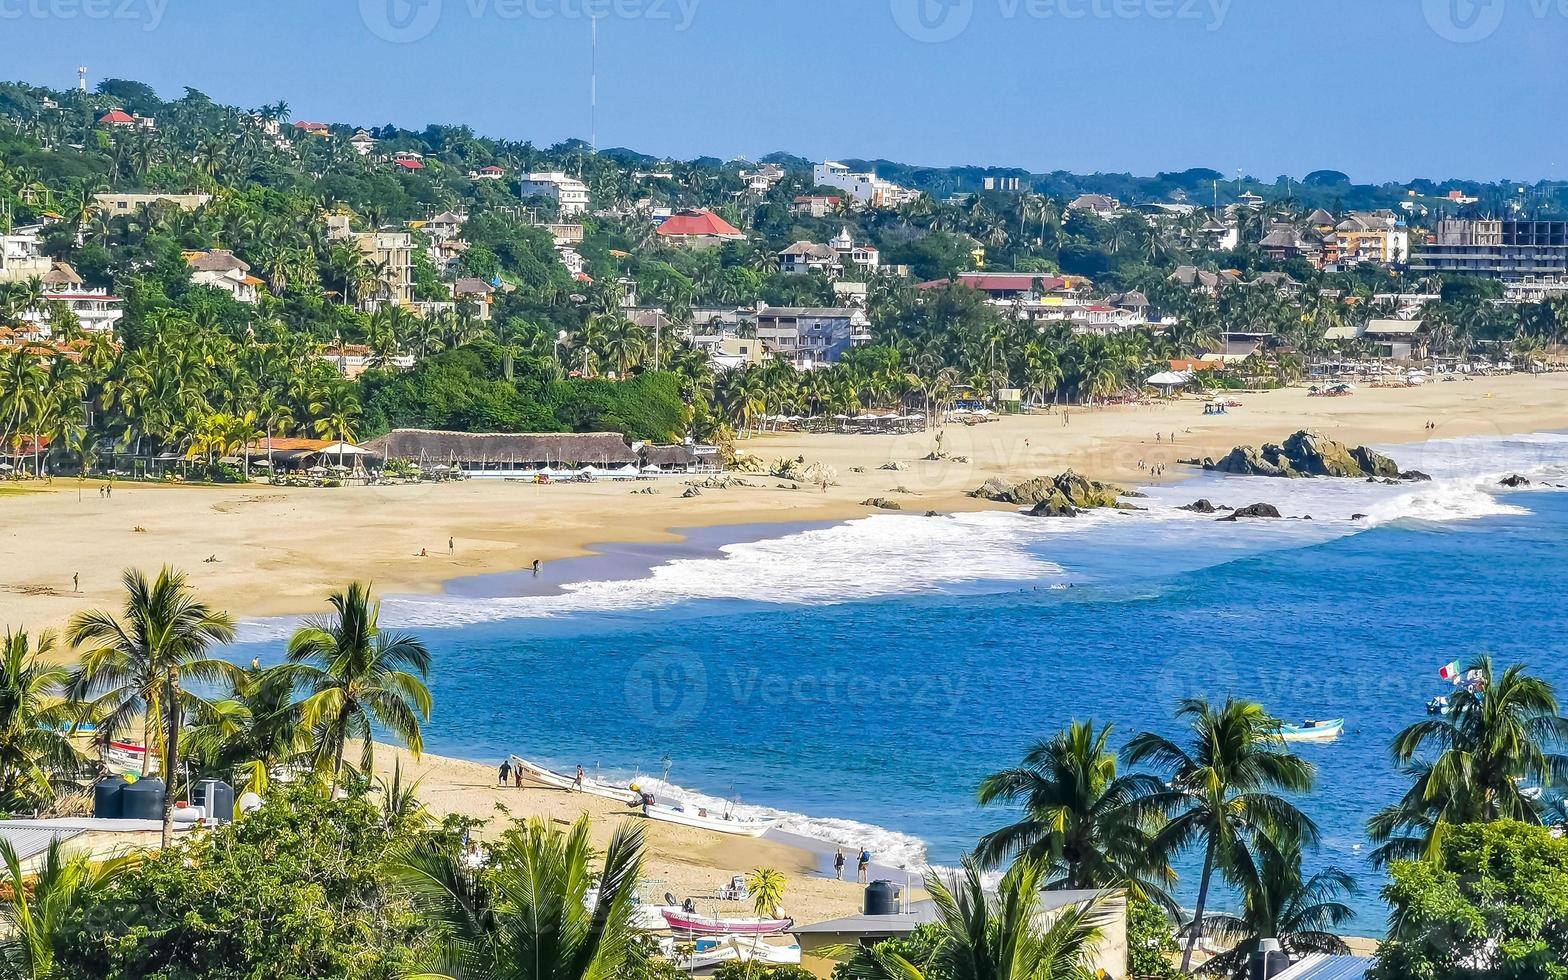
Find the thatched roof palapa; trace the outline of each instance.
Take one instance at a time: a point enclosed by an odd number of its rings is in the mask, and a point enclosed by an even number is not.
[[[368,443],[364,447],[382,458],[480,464],[503,462],[554,464],[561,463],[600,466],[619,466],[638,463],[638,457],[619,433],[534,433],[530,434],[478,433],[408,429],[398,429]]]

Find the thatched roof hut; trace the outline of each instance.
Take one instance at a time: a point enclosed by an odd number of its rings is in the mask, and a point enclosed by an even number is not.
[[[410,429],[398,429],[366,444],[366,448],[378,456],[426,464],[445,464],[467,469],[572,466],[616,467],[637,463],[639,458],[619,433],[583,433],[484,434]]]

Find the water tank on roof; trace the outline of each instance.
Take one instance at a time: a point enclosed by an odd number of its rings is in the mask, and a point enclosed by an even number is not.
[[[900,890],[898,886],[888,880],[880,880],[870,883],[865,890],[863,909],[865,915],[894,915],[899,913],[899,898]]]
[[[196,785],[192,802],[203,810],[207,819],[211,820],[230,821],[234,820],[235,804],[235,793],[233,787],[221,780],[209,779],[200,782]]]
[[[163,809],[166,791],[164,782],[156,777],[145,777],[125,786],[119,794],[122,818],[161,821],[163,817]]]
[[[123,810],[121,794],[128,785],[125,779],[119,775],[103,777],[95,783],[93,793],[93,817],[100,819],[121,819]]]

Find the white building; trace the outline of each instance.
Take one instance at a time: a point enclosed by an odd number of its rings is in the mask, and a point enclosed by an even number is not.
[[[895,208],[920,197],[920,192],[911,190],[878,177],[874,173],[854,172],[845,164],[835,161],[827,161],[814,167],[814,185],[836,188],[854,198],[862,204],[874,208]]]
[[[878,249],[868,244],[856,244],[847,225],[829,244],[838,256],[840,264],[845,268],[854,268],[874,275],[880,268],[880,254]]]
[[[263,280],[250,275],[251,267],[228,250],[186,252],[185,257],[191,269],[192,284],[211,287],[225,292],[238,302],[255,305],[259,300],[260,289],[264,284]]]
[[[52,264],[50,259],[42,253],[40,240],[36,233],[14,233],[9,235],[0,236],[0,282],[17,282],[43,276],[51,270]]]
[[[352,147],[362,156],[370,156],[377,146],[377,140],[367,131],[363,129],[358,129],[349,141]]]
[[[68,263],[54,263],[52,269],[42,277],[45,288],[45,307],[21,311],[19,319],[37,326],[46,338],[54,333],[51,321],[53,304],[59,303],[76,315],[82,329],[87,333],[112,334],[116,325],[124,314],[122,298],[112,295],[105,289],[86,287],[77,272]]]
[[[589,189],[585,183],[562,172],[540,172],[529,174],[520,180],[519,193],[521,198],[544,197],[557,201],[560,216],[576,216],[585,213],[589,206]]]

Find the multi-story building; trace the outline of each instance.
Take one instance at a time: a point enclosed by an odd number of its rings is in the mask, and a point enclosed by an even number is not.
[[[265,284],[262,280],[250,275],[251,267],[228,250],[216,250],[187,252],[185,258],[191,270],[192,284],[208,286],[226,292],[238,302],[255,305],[259,300],[260,288]]]
[[[353,241],[365,258],[378,272],[378,283],[375,291],[360,300],[360,307],[367,311],[373,311],[387,304],[405,305],[413,303],[414,279],[414,246],[412,234],[406,231],[384,230],[368,232],[355,232],[351,229],[349,215],[337,214],[326,217],[328,237],[335,240]]]
[[[543,197],[556,201],[559,214],[563,217],[576,216],[585,213],[589,206],[589,189],[585,183],[562,172],[539,172],[528,174],[520,180],[519,193],[522,198]]]
[[[851,308],[816,308],[768,307],[757,313],[756,338],[773,356],[790,361],[798,370],[809,370],[836,363],[853,347],[872,342],[870,322],[863,310]]]
[[[829,243],[836,254],[841,267],[848,269],[856,269],[873,275],[880,269],[880,251],[870,244],[857,244],[847,226]]]
[[[1402,264],[1409,258],[1409,233],[1404,220],[1389,210],[1370,212],[1353,212],[1336,224],[1333,234],[1340,262],[1351,265],[1365,262],[1384,265]]]
[[[835,274],[841,269],[838,254],[832,246],[806,241],[798,241],[778,253],[779,271],[784,274],[797,275],[819,272],[831,275]]]
[[[53,264],[52,268],[41,277],[45,290],[43,307],[23,310],[18,319],[38,327],[40,335],[46,338],[54,334],[53,311],[58,303],[75,315],[84,333],[112,334],[117,323],[124,316],[123,299],[101,288],[87,287],[72,266],[63,262]]]
[[[1568,222],[1506,219],[1466,220],[1448,219],[1440,221],[1428,241],[1413,246],[1410,262],[1411,271],[1480,276],[1507,280],[1568,277]]]
[[[110,193],[96,194],[95,200],[99,208],[112,216],[129,214],[141,206],[159,203],[170,203],[186,211],[194,211],[212,202],[212,196],[207,194]]]
[[[853,171],[845,164],[835,161],[827,161],[814,167],[814,185],[821,187],[831,187],[842,191],[864,205],[875,208],[894,208],[910,202],[919,197],[921,192],[911,190],[878,177],[874,173]]]
[[[15,233],[8,235],[0,236],[0,282],[16,282],[43,276],[52,268],[51,260],[42,253],[38,235],[31,233]]]

